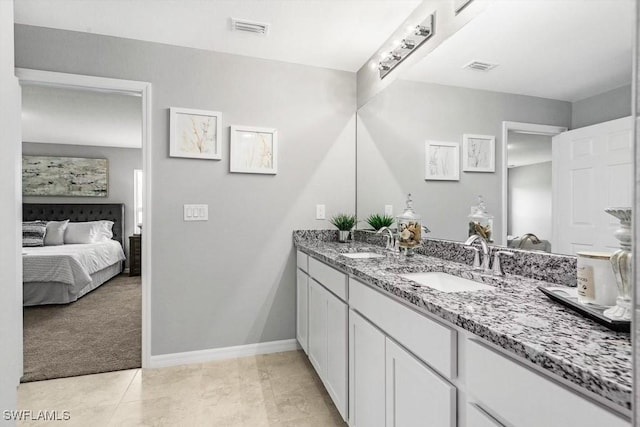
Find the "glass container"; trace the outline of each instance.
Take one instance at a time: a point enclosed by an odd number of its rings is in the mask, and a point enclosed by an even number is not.
[[[493,242],[492,236],[494,216],[489,214],[486,209],[486,205],[481,194],[478,198],[478,206],[471,206],[471,211],[467,218],[469,219],[468,226],[469,226],[468,235],[471,236],[476,234],[481,236],[488,242]]]
[[[421,216],[415,213],[413,209],[411,195],[409,192],[407,198],[405,211],[396,218],[399,247],[407,256],[413,255],[413,249],[420,246],[422,233]]]

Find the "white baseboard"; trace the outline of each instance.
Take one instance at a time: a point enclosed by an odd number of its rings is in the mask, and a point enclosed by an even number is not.
[[[210,349],[151,356],[150,359],[150,368],[157,368],[181,365],[186,364],[201,363],[224,359],[288,351],[296,350],[300,348],[296,339],[289,339],[287,340],[275,341],[221,348]]]

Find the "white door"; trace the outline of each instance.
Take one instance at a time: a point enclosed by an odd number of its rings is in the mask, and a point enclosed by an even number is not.
[[[454,427],[456,423],[456,388],[436,374],[420,361],[412,355],[387,338],[386,343],[386,427],[425,427]]]
[[[553,212],[553,229],[552,251],[558,253],[573,254],[581,250],[591,250],[612,252],[619,247],[613,235],[618,223],[614,218],[603,211],[608,207],[632,207],[633,170],[632,165],[632,118],[627,117],[562,133],[553,138],[553,187],[554,191]]]
[[[385,335],[366,320],[351,309],[349,315],[349,427],[385,427]]]
[[[310,278],[308,288],[309,292],[308,297],[308,355],[312,364],[321,378],[325,377],[326,373],[327,359],[327,304],[326,295],[323,291],[323,287]]]
[[[348,357],[348,308],[345,303],[332,294],[325,290],[327,301],[327,363],[325,383],[327,390],[343,419],[347,419],[348,400],[347,399],[347,383],[348,377],[347,373]]]
[[[308,354],[308,283],[309,279],[306,273],[297,268],[297,294],[296,331],[297,339],[304,351]]]

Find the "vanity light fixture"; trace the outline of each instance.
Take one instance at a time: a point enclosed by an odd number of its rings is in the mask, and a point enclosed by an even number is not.
[[[382,79],[426,41],[433,36],[435,27],[435,13],[430,15],[420,24],[410,28],[409,32],[401,42],[390,52],[382,55],[377,67],[379,71],[379,77]]]

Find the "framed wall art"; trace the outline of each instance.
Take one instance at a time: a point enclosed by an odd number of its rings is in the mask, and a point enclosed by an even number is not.
[[[177,108],[169,108],[170,114],[170,156],[174,157],[221,160],[221,152],[221,142],[222,112]]]
[[[230,172],[243,173],[270,174],[277,174],[277,150],[278,146],[277,135],[277,130],[272,128],[267,128],[233,125],[230,128]]]
[[[108,159],[41,156],[29,156],[25,155],[22,159],[23,196],[68,196],[91,197],[108,197]]]
[[[433,180],[458,181],[460,177],[459,175],[460,167],[459,163],[460,153],[459,143],[452,142],[426,141],[425,146],[425,180]]]
[[[495,136],[463,134],[463,148],[462,153],[463,171],[468,172],[495,172]]]

